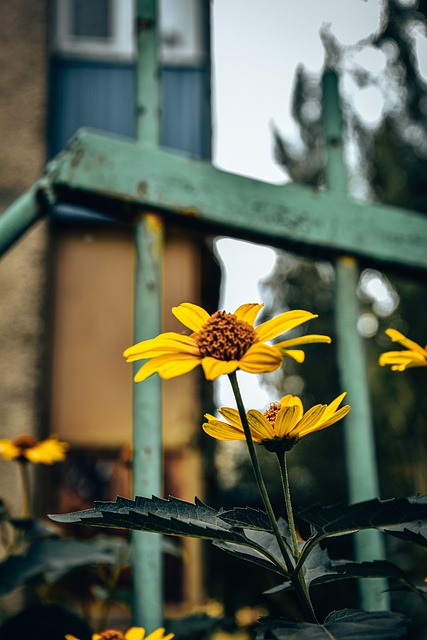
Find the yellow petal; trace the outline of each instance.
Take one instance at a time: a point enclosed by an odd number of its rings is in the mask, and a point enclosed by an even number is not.
[[[322,405],[318,404],[320,405],[316,405],[307,411],[297,425],[292,431],[287,434],[290,436],[295,436],[302,437],[302,435],[311,432],[320,421],[326,408],[326,405]]]
[[[179,321],[185,326],[197,333],[208,321],[210,317],[210,314],[200,306],[190,303],[181,303],[179,306],[172,308],[172,312]]]
[[[305,359],[305,355],[304,351],[300,350],[288,350],[282,349],[281,352],[282,356],[287,357],[289,357],[294,360],[298,363],[301,364]]]
[[[65,460],[68,444],[60,442],[55,438],[49,438],[38,443],[25,451],[25,457],[31,462],[35,464],[51,464]]]
[[[260,411],[256,410],[249,410],[247,413],[247,417],[252,437],[255,442],[260,442],[267,439],[269,440],[274,438],[275,434],[273,427],[271,424]]]
[[[186,336],[173,332],[168,332],[159,335],[155,338],[138,343],[126,349],[123,354],[128,362],[170,354],[181,353],[186,353],[196,355],[200,353],[194,340],[191,336]]]
[[[144,364],[137,373],[134,378],[135,382],[143,381],[153,374],[157,372],[161,378],[165,380],[182,375],[192,370],[201,363],[201,358],[187,354],[176,354],[174,355],[164,355],[153,358]]]
[[[414,351],[391,351],[382,354],[379,359],[379,363],[381,366],[392,365],[392,369],[402,371],[408,368],[419,366],[427,366],[427,358]]]
[[[325,343],[330,344],[333,340],[328,336],[324,335],[312,334],[308,334],[303,336],[298,337],[276,343],[274,346],[280,348],[287,348],[293,346],[298,346],[303,344],[320,343]]]
[[[126,640],[142,640],[144,639],[145,631],[143,628],[139,627],[132,627],[128,629],[128,630],[125,634],[125,636]],[[151,634],[145,639],[147,640],[153,636],[156,632],[153,632],[153,634]],[[160,629],[156,631],[160,631],[161,633],[165,630],[164,629]],[[160,636],[156,636],[161,639],[161,634]]]
[[[217,439],[225,441],[241,440],[245,440],[245,436],[242,427],[239,428],[216,419],[215,416],[208,416],[208,422],[202,424],[203,430],[209,435]]]
[[[165,630],[164,628],[160,628],[154,631],[145,638],[145,640],[169,640],[174,637],[174,633],[164,635]],[[130,638],[126,635],[127,640],[139,640],[139,638]]]
[[[11,440],[5,439],[0,439],[0,454],[4,459],[9,460],[13,460],[20,456],[21,452],[19,448],[15,446]]]
[[[247,303],[249,304],[244,304],[238,307],[234,314],[238,319],[244,321],[253,326],[257,316],[264,305],[255,303]]]
[[[339,406],[346,395],[348,395],[344,392],[341,394],[327,406],[323,417],[325,419],[327,419],[336,412]]]
[[[254,343],[242,357],[239,362],[239,368],[250,373],[260,373],[273,371],[281,365],[282,361],[282,357],[278,349],[272,346],[260,343]]]
[[[279,438],[283,438],[289,434],[295,427],[298,423],[301,416],[300,408],[296,405],[290,405],[292,406],[287,406],[280,409],[276,417],[275,424],[275,432]]]
[[[317,315],[301,310],[292,310],[284,313],[261,324],[255,329],[261,342],[269,340],[309,320],[317,317]]]
[[[322,419],[314,428],[312,428],[308,431],[311,432],[318,431],[330,426],[343,418],[347,415],[350,410],[350,405],[346,405],[331,416],[326,421],[323,414]],[[301,437],[307,433],[305,432],[301,433]]]
[[[213,380],[217,378],[222,375],[225,375],[236,371],[239,365],[238,361],[227,361],[219,360],[215,358],[211,357],[205,357],[202,361],[202,365],[206,379],[209,380]]]
[[[222,407],[224,408],[219,409],[219,413],[231,424],[240,429],[243,429],[241,422],[239,413],[237,409],[226,407]]]
[[[303,414],[303,405],[301,399],[297,396],[293,396],[292,394],[288,394],[284,396],[279,400],[279,404],[283,407],[290,406],[295,406],[299,407],[299,411],[301,418]]]
[[[70,634],[67,634],[64,636],[65,640],[79,640],[76,637]]]
[[[386,330],[386,334],[390,337],[393,342],[397,342],[399,343],[411,351],[414,351],[426,358],[427,354],[426,349],[425,349],[415,342],[411,340],[395,329],[390,328]]]

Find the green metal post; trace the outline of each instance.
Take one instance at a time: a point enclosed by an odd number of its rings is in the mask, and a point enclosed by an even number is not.
[[[15,201],[0,217],[0,255],[4,254],[41,216],[41,210],[37,201],[37,185],[34,185],[31,189],[26,192]]]
[[[144,382],[134,386],[133,401],[133,491],[135,495],[149,496],[162,494],[162,442],[161,383],[157,375]],[[153,337],[161,331],[162,267],[162,247],[163,229],[161,220],[152,214],[140,215],[135,224],[136,269],[135,274],[134,326],[135,343]],[[151,632],[163,625],[163,582],[162,539],[160,535],[133,531],[132,538],[133,591],[133,623]],[[157,145],[159,138],[159,125],[156,20],[156,3],[152,0],[139,0],[137,4],[138,59],[137,73],[138,77],[137,114],[138,140]]]
[[[359,273],[356,259],[348,257],[341,257],[336,260],[336,327],[338,339],[338,362],[343,390],[348,392],[348,400],[352,408],[347,418],[344,432],[348,482],[349,498],[351,503],[362,501],[379,496],[379,489],[376,463],[374,433],[371,414],[366,361],[363,341],[357,329],[359,307],[356,293]],[[326,176],[328,189],[345,193],[347,181],[345,167],[342,154],[342,117],[339,98],[337,73],[327,69],[323,77],[323,110],[324,128],[327,150]],[[389,608],[389,597],[385,591],[388,585],[385,579],[360,581],[361,608],[367,610],[380,610]],[[365,560],[384,559],[385,554],[383,536],[377,529],[359,533],[355,538],[355,554],[357,560]],[[345,216],[346,211],[340,213]]]
[[[156,375],[141,383],[134,386],[133,405],[133,494],[145,496],[161,496],[162,486],[162,431],[161,408],[161,383]],[[161,311],[159,301],[161,287],[162,223],[154,216],[143,215],[136,225],[135,233],[136,253],[134,321],[135,325],[135,341],[139,342],[157,335],[161,324]],[[132,532],[133,596],[133,621],[136,626],[141,626],[150,632],[161,626],[163,622],[162,537],[156,533]],[[141,364],[136,363],[135,373]]]

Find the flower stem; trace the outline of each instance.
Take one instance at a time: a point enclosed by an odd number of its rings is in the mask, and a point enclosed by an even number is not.
[[[293,584],[299,584],[304,593],[307,605],[316,619],[309,592],[302,570],[302,565],[299,561],[301,554],[299,550],[291,499],[289,477],[285,452],[277,452],[276,454],[278,459],[287,515],[288,519],[289,528],[292,540],[294,557],[296,564],[293,579]]]
[[[23,490],[23,495],[22,518],[29,518],[31,511],[31,486],[30,481],[29,466],[28,462],[24,461],[20,461],[18,462],[21,474]]]
[[[293,550],[293,554],[296,562],[298,560],[300,553],[299,554],[298,544],[291,499],[289,479],[285,452],[281,451],[276,453],[278,459],[283,491],[285,500],[286,511],[288,519],[288,522],[292,540]]]
[[[259,490],[274,533],[288,570],[290,574],[290,578],[299,598],[303,610],[307,620],[311,622],[318,623],[316,615],[303,577],[301,573],[296,574],[294,564],[290,554],[290,550],[279,529],[277,522],[267,491],[261,471],[250,429],[237,380],[236,372],[233,372],[228,375],[232,387],[243,428],[253,469]]]
[[[292,572],[294,568],[290,555],[278,526],[262,475],[249,426],[238,383],[236,373],[228,374],[236,401],[240,417],[244,431],[250,457],[256,480],[264,506],[266,510],[274,533],[286,564],[288,571]]]

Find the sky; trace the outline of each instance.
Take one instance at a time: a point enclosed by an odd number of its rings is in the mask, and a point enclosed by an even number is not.
[[[320,75],[324,64],[324,51],[320,34],[321,29],[328,28],[341,44],[351,45],[375,32],[381,22],[382,0],[266,0],[214,0],[212,7],[213,85],[213,128],[214,164],[223,170],[278,184],[288,181],[287,176],[274,162],[271,129],[272,123],[286,138],[297,139],[297,134],[290,112],[292,92],[297,67],[301,64],[311,73]],[[274,267],[275,254],[272,249],[230,239],[220,239],[216,245],[218,255],[223,265],[224,278],[220,308],[232,311],[244,302],[262,302],[257,283],[266,277]],[[376,126],[382,113],[383,101],[380,92],[375,89],[358,89],[348,78],[341,90],[368,126]],[[356,52],[348,57],[346,65],[363,65],[376,75],[381,75],[385,65],[385,56],[371,48],[367,48],[362,52]],[[252,406],[262,408],[271,401],[266,391],[258,386],[258,377],[241,373],[244,396],[251,398]],[[221,383],[218,389],[218,401],[220,405],[235,406],[229,385]]]

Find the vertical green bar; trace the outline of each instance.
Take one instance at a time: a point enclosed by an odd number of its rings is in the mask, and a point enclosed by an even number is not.
[[[161,383],[158,376],[153,376],[144,382],[134,385],[133,402],[133,494],[151,497],[151,495],[162,496],[162,442]],[[135,326],[135,343],[158,335],[161,324],[161,285],[162,223],[153,215],[144,215],[136,224],[135,235],[136,251],[135,294],[134,320]],[[144,627],[149,633],[163,625],[163,588],[162,537],[155,533],[133,532],[132,539],[133,595],[133,625]],[[137,363],[135,367],[135,373],[142,364]]]
[[[134,386],[133,406],[133,495],[152,496],[162,496],[162,441],[161,382],[158,376],[154,376]],[[135,274],[134,327],[135,342],[153,338],[161,332],[162,260],[163,227],[160,219],[150,213],[140,216],[135,222],[136,269]],[[157,145],[159,138],[159,99],[157,61],[156,4],[155,0],[137,0],[138,61],[137,66],[137,126],[138,140]],[[163,580],[162,539],[160,535],[133,531],[132,540],[133,593],[133,625],[145,628],[148,633],[163,625]]]
[[[359,309],[357,297],[358,267],[355,258],[343,257],[336,261],[336,325],[338,340],[338,362],[343,390],[347,391],[351,410],[347,418],[344,432],[349,494],[349,499],[352,503],[378,497],[379,491],[376,462],[374,433],[372,421],[364,344],[357,328]],[[339,98],[337,73],[328,69],[323,75],[323,109],[324,131],[327,149],[326,178],[328,188],[338,192],[346,193],[347,180],[342,151],[342,116]],[[360,607],[366,610],[381,610],[389,608],[389,596],[385,591],[388,587],[386,579],[360,580]],[[364,560],[385,559],[383,535],[377,530],[368,530],[355,535],[355,550],[356,560]]]

